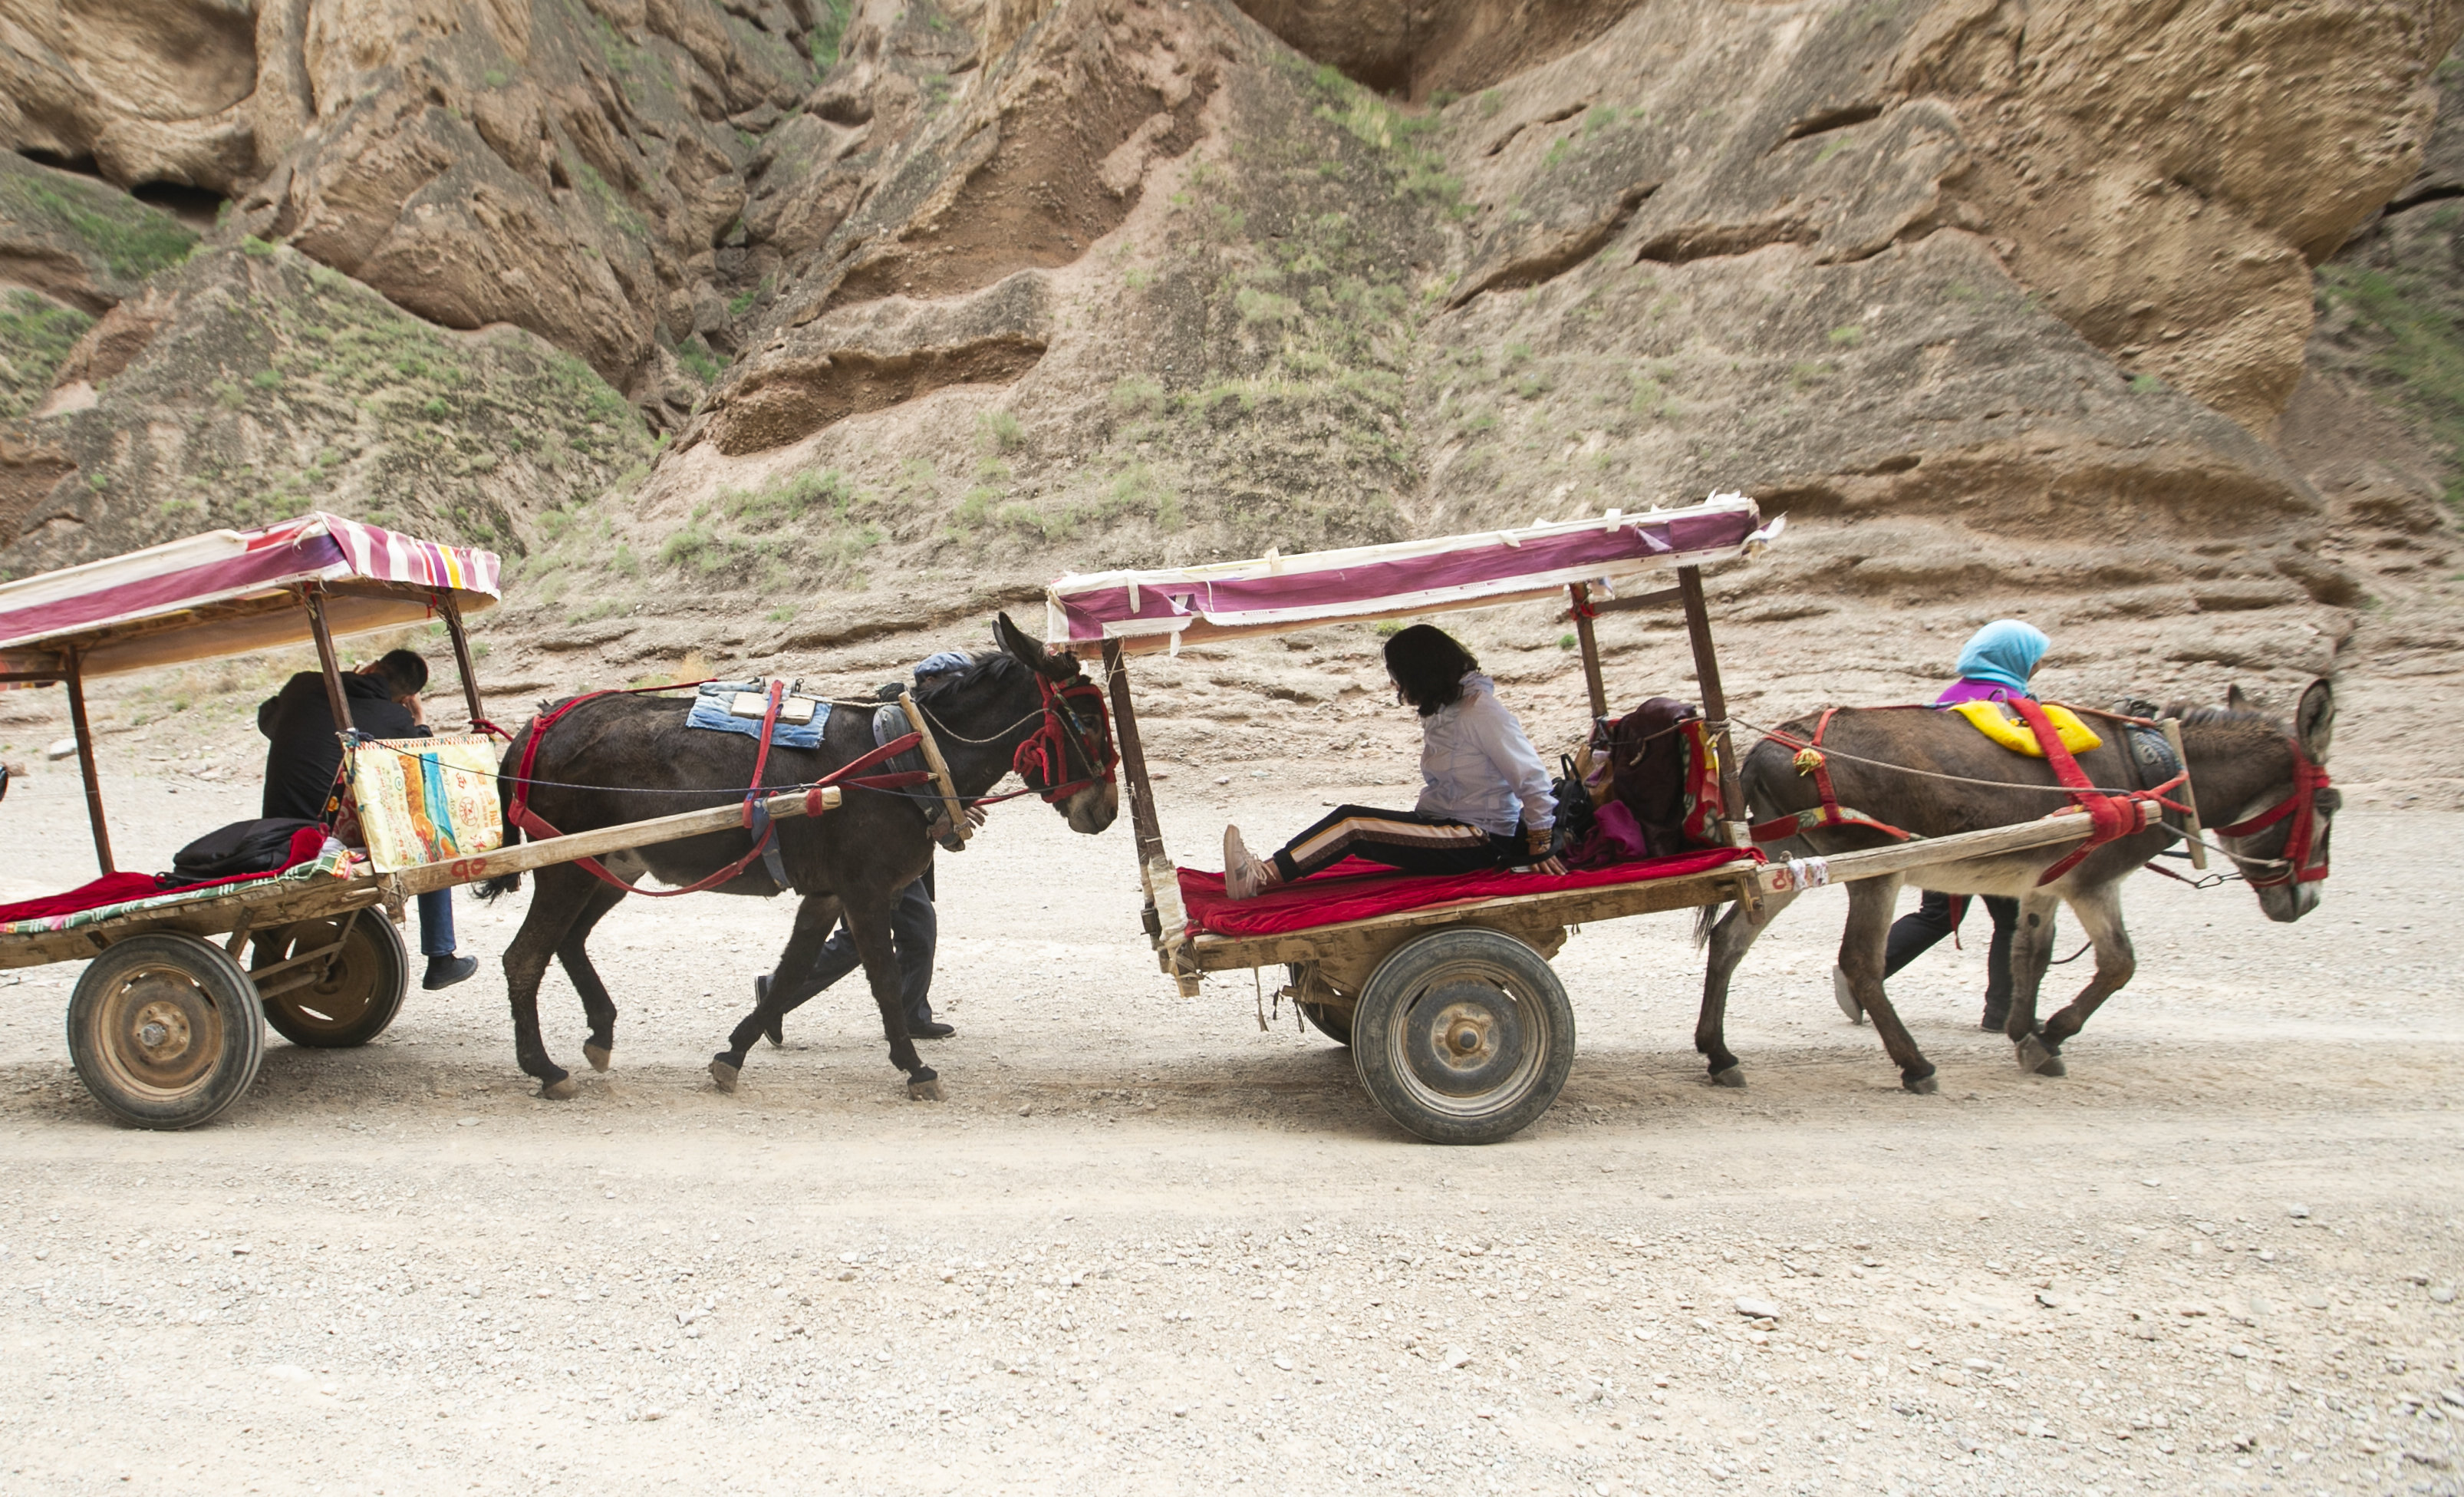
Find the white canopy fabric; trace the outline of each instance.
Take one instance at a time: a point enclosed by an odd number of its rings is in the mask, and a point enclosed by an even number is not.
[[[297,588],[320,583],[329,627],[336,637],[417,624],[432,616],[440,594],[450,595],[466,616],[492,606],[499,600],[500,559],[493,552],[429,541],[322,513],[312,514],[261,530],[215,531],[0,585],[0,674],[52,675],[63,672],[73,652],[87,678],[302,644],[312,637]]]
[[[1331,622],[1359,622],[1529,601],[1560,594],[1572,583],[1603,583],[1611,590],[1649,573],[1733,559],[1758,550],[1779,535],[1784,519],[1764,528],[1755,502],[1740,494],[1717,494],[1699,506],[1628,514],[1614,509],[1599,517],[1420,540],[1170,569],[1064,576],[1047,588],[1046,646],[1087,649],[1116,640],[1129,654],[1178,649],[1186,643],[1292,631]]]

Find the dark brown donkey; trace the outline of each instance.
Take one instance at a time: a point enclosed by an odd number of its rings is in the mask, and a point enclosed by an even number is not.
[[[584,702],[554,725],[531,767],[530,805],[566,835],[740,801],[753,777],[757,744],[750,737],[687,728],[688,700],[617,694]],[[1020,745],[1058,723],[1067,779],[1023,772],[1030,789],[1046,793],[1076,832],[1100,833],[1116,818],[1119,792],[1110,768],[1109,725],[1073,655],[1048,654],[1002,615],[994,630],[1001,649],[918,693],[961,799],[981,798],[1011,771]],[[892,1065],[907,1072],[911,1096],[938,1098],[939,1083],[908,1036],[889,918],[897,892],[924,872],[933,854],[923,806],[933,787],[911,791],[847,789],[839,810],[775,824],[786,880],[804,899],[782,961],[807,960],[843,911],[880,1012]],[[550,958],[560,960],[580,995],[591,1028],[583,1052],[595,1069],[608,1068],[617,1010],[584,949],[590,931],[627,893],[568,863],[542,868],[524,921],[503,958],[514,1019],[518,1065],[555,1100],[573,1097],[577,1085],[545,1052],[536,998]],[[644,848],[601,860],[618,877],[686,885],[719,871],[747,852],[747,833],[730,830]],[[761,782],[778,790],[809,782],[874,749],[870,704],[832,712],[818,750],[772,749]],[[768,896],[781,892],[759,859],[714,892]],[[501,787],[509,803],[528,726],[506,751]],[[731,932],[712,926],[712,950],[727,950]],[[484,898],[514,887],[509,877],[481,886]],[[1054,688],[1076,687],[1066,701]]]
[[[2017,897],[2021,914],[2011,955],[2013,990],[2007,1031],[2023,1068],[2040,1075],[2063,1074],[2060,1047],[2134,972],[2135,957],[2122,916],[2120,882],[2178,839],[2173,830],[2152,827],[2101,846],[2050,885],[2036,880],[2077,844],[1920,869],[1903,878],[1930,891]],[[2293,730],[2250,707],[2235,688],[2223,708],[2166,709],[2178,719],[2197,809],[2243,870],[2270,919],[2292,922],[2316,906],[2326,868],[2329,822],[2340,804],[2335,790],[2313,784],[2302,765],[2323,766],[2332,737],[2335,709],[2330,684],[2319,679],[2299,698]],[[1934,837],[2022,824],[2065,805],[2048,761],[2000,749],[1956,715],[1925,709],[1845,710],[1834,715],[1822,740],[1839,804],[1923,837]],[[1837,963],[1911,1091],[1934,1092],[1935,1072],[1891,1007],[1881,979],[1887,935],[1903,875],[1852,882]],[[1754,940],[1796,895],[1768,897],[1759,919],[1733,906],[1713,927],[1696,1045],[1716,1083],[1743,1085],[1742,1068],[1724,1044],[1724,1017],[1732,974]],[[1768,738],[1747,755],[1741,777],[1757,823],[1818,806],[1815,782],[1795,771],[1793,747]],[[2037,1028],[2038,992],[2052,956],[2056,912],[2069,905],[2095,945],[2095,975],[2073,1001]],[[2170,764],[2145,762],[2115,722],[2091,718],[2104,745],[2076,758],[2097,787],[2123,790],[2152,787],[2172,777]],[[1851,826],[1813,830],[1771,848],[1772,857],[1828,855],[1888,845],[1883,834]],[[1802,742],[1814,732],[1815,718],[1801,718],[1779,731]]]

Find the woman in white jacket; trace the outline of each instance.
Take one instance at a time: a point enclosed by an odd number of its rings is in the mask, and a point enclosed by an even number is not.
[[[1516,718],[1496,697],[1494,684],[1457,639],[1425,624],[1400,630],[1384,647],[1385,663],[1399,702],[1414,706],[1423,720],[1422,790],[1415,810],[1406,812],[1341,805],[1265,860],[1250,854],[1237,827],[1226,827],[1224,843],[1227,893],[1244,900],[1273,886],[1310,875],[1351,855],[1416,874],[1452,874],[1527,866],[1545,873],[1563,873],[1563,864],[1550,854],[1555,804],[1551,778]]]

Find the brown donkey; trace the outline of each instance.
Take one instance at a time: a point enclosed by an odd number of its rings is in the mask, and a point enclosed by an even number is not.
[[[1932,891],[2016,897],[2021,913],[2011,954],[2013,991],[2007,1030],[2024,1068],[2040,1075],[2063,1075],[2060,1047],[2134,972],[2135,958],[2120,908],[2120,883],[2179,837],[2170,826],[2155,826],[2101,846],[2049,885],[2037,880],[2077,844],[1942,865],[1852,883],[1837,964],[1912,1092],[1936,1091],[1935,1072],[1889,1004],[1881,979],[1887,935],[1903,879]],[[2163,715],[2178,718],[2197,809],[2244,873],[2269,919],[2293,922],[2316,906],[2327,867],[2329,824],[2341,803],[2322,774],[2336,716],[2332,687],[2321,678],[2302,692],[2292,728],[2252,708],[2235,687],[2222,708],[2167,708]],[[2024,824],[2068,804],[2048,761],[2005,751],[1949,712],[1895,708],[1837,711],[1821,739],[1838,804],[1924,838]],[[1731,976],[1757,936],[1796,896],[1784,892],[1766,899],[1759,920],[1734,905],[1708,931],[1709,955],[1696,1042],[1715,1083],[1743,1086],[1743,1072],[1723,1036]],[[2159,737],[2098,719],[2102,747],[2077,756],[2081,770],[2101,788],[2124,791],[2161,785],[2176,772]],[[1757,823],[1818,807],[1816,784],[1794,768],[1794,746],[1767,738],[1746,757],[1741,777]],[[2056,912],[2066,903],[2095,945],[2096,972],[2076,998],[2038,1027],[2037,998],[2053,951]],[[1771,848],[1772,857],[1828,856],[1889,844],[1883,834],[1852,826],[1820,827]],[[1815,718],[1800,718],[1780,731],[1801,742],[1814,732]]]

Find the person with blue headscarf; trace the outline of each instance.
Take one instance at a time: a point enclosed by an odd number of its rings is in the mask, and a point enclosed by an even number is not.
[[[2046,633],[2020,620],[2002,619],[1987,624],[1968,639],[1957,659],[1958,679],[1936,698],[1936,707],[1979,700],[1998,701],[2032,695],[2030,680],[2051,648]],[[1923,893],[1918,911],[1898,918],[1889,932],[1883,975],[1886,979],[1956,931],[1966,913],[1967,897],[1928,891]],[[1987,989],[1980,1027],[1999,1032],[2007,1023],[2012,987],[2010,954],[2017,920],[2017,900],[1984,894],[1983,901],[1992,924]],[[1849,991],[1844,974],[1835,971],[1835,994],[1851,1020],[1861,1020],[1861,1010]]]

